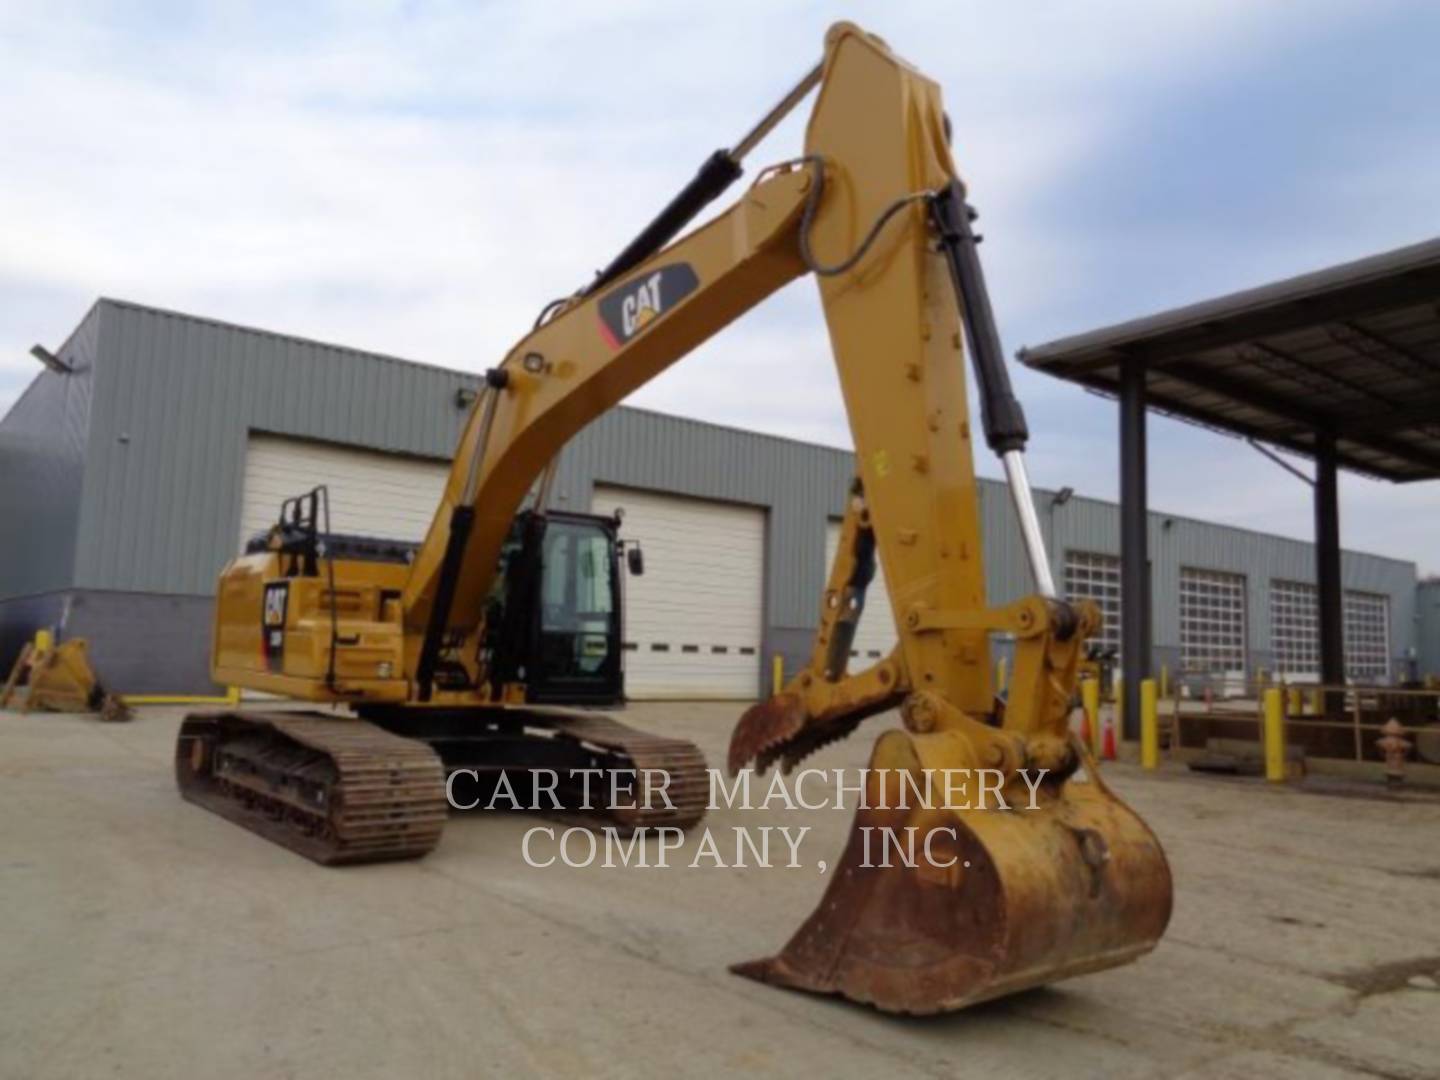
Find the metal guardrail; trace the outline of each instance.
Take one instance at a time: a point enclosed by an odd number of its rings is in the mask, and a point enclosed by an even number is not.
[[[1411,759],[1427,764],[1440,765],[1440,690],[1350,685],[1322,685],[1301,687],[1275,687],[1281,691],[1287,742],[1299,742],[1317,757],[1340,758],[1357,762],[1386,762],[1388,753],[1378,743],[1387,736],[1400,736],[1411,742]]]
[[[1383,767],[1385,776],[1395,782],[1404,776],[1406,765],[1440,766],[1440,689],[1400,688],[1392,686],[1292,684],[1273,682],[1255,697],[1244,699],[1212,699],[1176,715],[1181,744],[1189,750],[1206,749],[1217,743],[1251,744],[1266,762],[1266,773],[1273,780],[1285,779],[1288,761],[1295,758]]]

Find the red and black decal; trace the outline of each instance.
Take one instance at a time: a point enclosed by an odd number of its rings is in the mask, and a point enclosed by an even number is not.
[[[656,320],[664,315],[698,287],[698,277],[689,263],[676,263],[647,271],[618,286],[600,299],[597,306],[603,335],[612,348],[620,348]]]

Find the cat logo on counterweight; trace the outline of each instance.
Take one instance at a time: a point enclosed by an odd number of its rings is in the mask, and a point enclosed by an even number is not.
[[[283,581],[268,583],[263,593],[261,634],[262,638],[262,651],[268,670],[279,671],[283,669],[284,642],[288,610],[289,582]]]

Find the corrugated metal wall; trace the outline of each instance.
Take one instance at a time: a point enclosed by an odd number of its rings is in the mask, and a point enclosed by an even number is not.
[[[1431,579],[1421,584],[1417,592],[1418,654],[1419,674],[1440,677],[1440,579]]]
[[[234,551],[238,533],[246,438],[250,430],[338,442],[427,457],[450,457],[466,412],[455,405],[455,390],[477,386],[475,377],[410,362],[103,300],[99,306],[102,347],[74,582],[80,588],[191,594],[212,594],[217,573]]]
[[[1180,576],[1182,568],[1224,571],[1246,578],[1247,647],[1254,667],[1271,665],[1269,592],[1272,580],[1311,582],[1315,580],[1314,547],[1306,542],[1156,511],[1149,515],[1148,541],[1151,561],[1152,637],[1160,661],[1174,664],[1180,649]],[[1392,670],[1396,675],[1415,639],[1416,568],[1415,563],[1346,551],[1342,557],[1342,576],[1345,589],[1389,595]],[[1049,547],[1058,581],[1062,579],[1066,551],[1085,551],[1119,555],[1119,518],[1116,504],[1080,497],[1055,507],[1048,492],[1038,494],[1039,512],[1051,538]]]
[[[454,403],[458,388],[476,389],[477,377],[391,358],[111,301],[100,301],[67,347],[69,355],[94,364],[94,406],[90,408],[91,376],[43,376],[4,422],[7,432],[60,425],[67,434],[23,469],[5,468],[4,506],[44,505],[43,525],[15,533],[24,557],[0,559],[5,591],[15,595],[74,585],[77,589],[204,596],[212,592],[217,572],[236,547],[247,435],[251,430],[448,459],[466,413]],[[826,520],[840,517],[853,460],[848,452],[625,408],[602,417],[576,437],[564,456],[555,491],[561,505],[586,510],[596,482],[748,504],[767,510],[766,645],[796,659],[804,651],[823,587]],[[1244,574],[1247,580],[1249,646],[1257,657],[1268,653],[1270,579],[1313,580],[1313,550],[1302,542],[1156,513],[1151,516],[1153,627],[1158,653],[1179,649],[1179,569],[1186,566]],[[1070,549],[1119,554],[1116,505],[1078,496],[1059,506],[1043,491],[1036,494],[1057,578]],[[991,602],[1010,601],[1032,590],[1007,490],[1000,482],[982,481],[980,491]],[[1345,586],[1390,595],[1392,652],[1402,655],[1415,644],[1415,566],[1409,562],[1345,553]],[[83,453],[83,498],[77,495]]]
[[[100,306],[90,312],[56,354],[74,369],[74,374],[62,374],[43,369],[0,422],[0,575],[0,599],[34,596],[65,588],[71,583],[85,474],[84,466],[92,406]]]

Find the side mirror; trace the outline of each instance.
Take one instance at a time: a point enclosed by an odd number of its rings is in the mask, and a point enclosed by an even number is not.
[[[635,576],[644,576],[644,560],[641,548],[632,544],[626,547],[627,564],[630,573]]]

